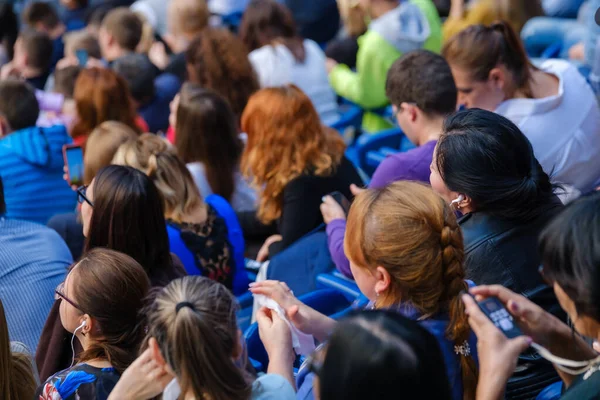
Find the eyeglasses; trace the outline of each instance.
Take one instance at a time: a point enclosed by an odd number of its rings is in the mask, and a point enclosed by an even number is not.
[[[87,186],[82,186],[77,189],[78,198],[78,202],[82,205],[84,201],[88,203],[91,207],[93,207],[93,203],[90,201],[86,195],[86,193],[88,186],[86,185]]]
[[[62,282],[56,287],[55,292],[55,297],[54,295],[55,300],[60,300],[60,299],[64,300],[74,307],[83,312],[82,308],[73,301],[68,298],[64,293],[64,282]]]

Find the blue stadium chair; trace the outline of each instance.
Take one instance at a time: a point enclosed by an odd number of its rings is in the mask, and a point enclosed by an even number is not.
[[[299,300],[305,304],[326,315],[331,316],[347,310],[351,303],[344,294],[336,290],[329,289],[312,292],[300,297]],[[265,372],[268,365],[268,356],[260,339],[258,329],[257,323],[254,323],[245,331],[244,335],[246,340],[248,355],[254,367],[260,372]]]
[[[547,387],[541,392],[539,394],[536,398],[536,400],[558,400],[562,396],[563,386],[563,382],[556,382]]]
[[[322,289],[331,289],[336,290],[345,295],[349,301],[355,301],[361,294],[360,290],[354,281],[346,277],[338,271],[335,271],[330,273],[325,273],[317,275],[317,288]]]
[[[378,151],[383,147],[394,148],[400,150],[403,142],[404,135],[400,128],[394,128],[370,135],[362,135],[357,141],[355,145],[356,157],[356,161],[359,167],[366,173],[371,176],[379,163],[375,164],[374,162],[369,163],[367,160],[369,152]],[[383,159],[380,156],[379,162]]]
[[[560,55],[563,47],[563,43],[561,42],[555,42],[546,48],[542,53],[540,57],[540,58],[545,59],[555,58],[559,58]]]

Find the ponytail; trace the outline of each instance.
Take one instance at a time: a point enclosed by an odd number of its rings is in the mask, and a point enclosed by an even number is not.
[[[461,292],[469,290],[465,278],[465,272],[463,266],[464,253],[460,229],[455,219],[447,218],[441,233],[442,258],[444,273],[443,281],[447,283],[443,297],[448,305],[448,311],[450,322],[446,331],[446,336],[455,343],[455,346],[464,346],[468,341],[471,331],[465,311],[465,307],[460,296]],[[463,388],[463,400],[470,400],[475,399],[478,376],[477,366],[473,356],[465,352],[461,352],[460,360]]]
[[[537,68],[530,62],[523,44],[514,29],[506,22],[498,21],[489,26],[481,25],[472,25],[449,39],[441,52],[450,65],[460,67],[470,72],[472,79],[479,81],[487,81],[491,70],[502,64],[510,71],[514,78],[514,83],[517,88],[523,91],[528,97],[532,97],[531,84],[532,76],[531,71]]]

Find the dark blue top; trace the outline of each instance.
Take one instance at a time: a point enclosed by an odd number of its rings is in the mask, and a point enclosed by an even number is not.
[[[150,132],[156,133],[159,131],[166,131],[169,126],[169,118],[170,110],[169,105],[181,88],[181,81],[176,75],[169,73],[163,73],[154,80],[155,90],[155,97],[151,102],[139,108],[138,113],[148,125]]]

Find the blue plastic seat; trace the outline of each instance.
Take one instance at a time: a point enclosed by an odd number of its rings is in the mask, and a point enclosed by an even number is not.
[[[552,384],[547,387],[541,392],[539,394],[536,398],[536,400],[555,400],[559,399],[562,395],[563,387],[563,382],[557,382]]]
[[[362,135],[355,144],[356,158],[358,165],[364,172],[371,176],[379,163],[375,166],[373,162],[367,162],[367,157],[373,157],[373,155],[369,155],[370,152],[377,152],[384,147],[399,149],[400,150],[403,143],[404,134],[400,128],[394,128],[370,135]]]

